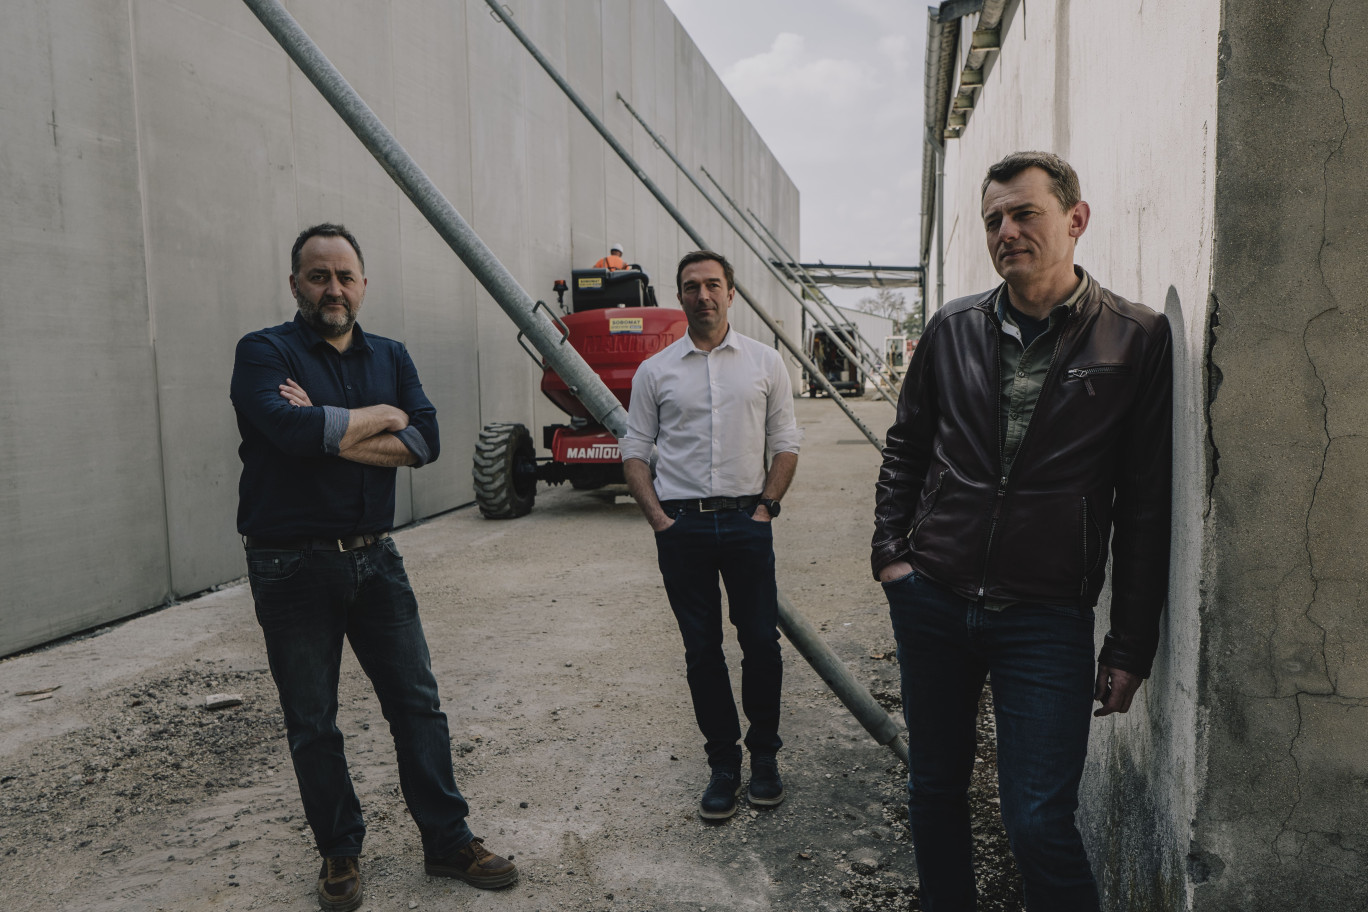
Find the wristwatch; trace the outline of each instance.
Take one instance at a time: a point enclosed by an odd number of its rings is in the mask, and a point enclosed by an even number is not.
[[[781,510],[781,506],[778,500],[766,498],[759,498],[758,505],[764,506],[771,517],[778,517]]]

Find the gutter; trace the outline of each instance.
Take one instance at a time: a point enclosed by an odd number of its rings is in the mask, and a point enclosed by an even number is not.
[[[1001,22],[1009,0],[947,0],[928,9],[928,34],[925,66],[924,135],[922,189],[920,261],[924,276],[930,264],[932,235],[937,238],[936,272],[937,278],[937,310],[944,302],[943,251],[943,186],[945,142],[960,136],[981,93],[990,56],[999,51]],[[960,20],[971,14],[978,15],[957,80],[955,74],[963,25]],[[923,326],[926,315],[926,296],[923,292]]]

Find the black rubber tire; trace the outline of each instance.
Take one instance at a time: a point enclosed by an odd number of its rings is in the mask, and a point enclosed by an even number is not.
[[[477,504],[484,517],[492,519],[510,519],[526,515],[533,507],[536,492],[535,449],[529,430],[523,424],[495,423],[485,425],[480,433],[476,448],[472,473]]]

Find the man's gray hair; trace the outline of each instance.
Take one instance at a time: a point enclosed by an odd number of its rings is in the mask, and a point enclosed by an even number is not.
[[[1034,167],[1043,170],[1051,179],[1053,193],[1067,212],[1082,199],[1078,175],[1069,163],[1054,153],[1038,151],[1022,151],[1010,154],[991,166],[981,186],[981,200],[991,182],[1006,183],[1027,169]]]

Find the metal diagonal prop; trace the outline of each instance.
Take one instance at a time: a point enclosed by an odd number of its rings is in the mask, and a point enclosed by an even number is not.
[[[579,354],[564,342],[560,332],[530,297],[434,185],[304,31],[277,0],[243,0],[251,10],[467,267],[601,423],[620,438],[626,431],[626,411]],[[908,751],[895,723],[781,594],[779,612],[781,629],[874,737],[908,763]]]
[[[795,291],[769,260],[750,240],[725,211],[706,191],[660,136],[649,126],[641,116],[619,92],[616,97],[647,133],[658,147],[664,152],[698,191],[715,209],[725,222],[797,302],[800,306],[828,336],[843,355],[853,364],[861,365],[872,381],[876,391],[888,404],[896,406],[896,402],[883,387],[881,374],[870,370],[861,357],[849,348],[840,335],[823,321],[822,317],[811,304]]]
[[[705,249],[711,248],[674,204],[652,180],[626,149],[607,128],[531,40],[513,20],[511,14],[495,0],[485,0],[494,14],[501,20],[609,145],[698,247]],[[823,373],[747,291],[740,282],[735,282],[735,289],[778,340],[831,397],[875,448],[882,449],[883,441],[862,422]]]
[[[836,306],[816,284],[805,269],[800,277],[790,266],[792,259],[785,250],[781,255],[782,245],[776,250],[777,241],[752,210],[744,211],[705,167],[700,166],[700,170],[724,199],[769,249],[793,282],[810,294],[812,300],[818,303],[830,317],[838,323]],[[899,386],[884,360],[883,354],[874,350],[872,345],[862,335],[857,333],[857,338],[871,354],[869,360],[878,365],[875,369],[897,396]]]
[[[763,242],[792,282],[800,286],[813,302],[820,306],[833,322],[841,322],[838,308],[825,294],[804,269],[801,276],[793,271],[792,264],[791,259],[786,252],[781,256],[771,241],[772,235],[749,208],[744,211],[705,167],[700,166],[700,170],[741,219]],[[856,338],[870,354],[866,360],[878,366],[872,370],[887,382],[896,397],[899,389],[897,379],[885,363],[883,354],[877,350],[857,331]]]

